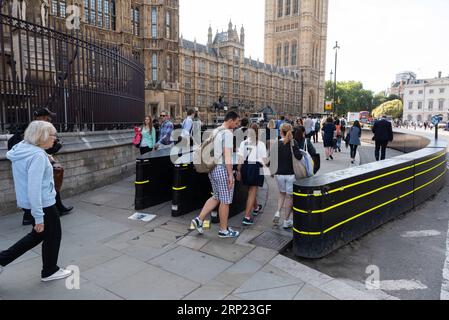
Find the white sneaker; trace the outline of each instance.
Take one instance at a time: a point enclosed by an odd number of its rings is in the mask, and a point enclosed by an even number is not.
[[[60,268],[57,272],[50,276],[46,278],[41,278],[41,281],[44,282],[48,282],[50,281],[63,279],[68,277],[72,275],[73,272],[71,270],[67,270]]]
[[[283,224],[283,228],[285,229],[289,229],[293,227],[293,220],[285,220]]]
[[[276,227],[277,226],[279,225],[280,217],[280,212],[278,212],[280,211],[276,212],[274,217],[273,219],[273,223]]]

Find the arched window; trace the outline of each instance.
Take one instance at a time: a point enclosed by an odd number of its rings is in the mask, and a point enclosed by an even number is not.
[[[291,0],[286,0],[285,13],[286,16],[289,16],[291,13]]]
[[[282,45],[283,44],[279,43],[276,50],[276,66],[280,66],[281,65],[282,55]]]
[[[283,0],[278,0],[278,17],[282,17],[283,15]]]
[[[292,0],[294,1],[293,4],[293,14],[298,14],[299,12],[299,0]]]
[[[289,55],[290,49],[289,42],[286,42],[284,45],[284,66],[288,66],[289,64]]]
[[[297,42],[295,39],[292,43],[291,56],[291,64],[292,66],[296,66],[297,64]]]

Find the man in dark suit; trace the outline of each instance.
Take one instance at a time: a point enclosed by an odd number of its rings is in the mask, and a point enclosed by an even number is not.
[[[386,150],[388,143],[393,141],[393,132],[392,125],[386,118],[385,114],[380,121],[376,121],[372,129],[374,136],[373,140],[375,140],[375,153],[376,161],[385,160],[386,154]],[[381,150],[381,156],[379,155]]]

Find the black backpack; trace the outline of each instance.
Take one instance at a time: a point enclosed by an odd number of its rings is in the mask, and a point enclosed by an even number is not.
[[[7,143],[8,151],[12,149],[14,146],[24,140],[24,134],[20,132],[16,132],[8,141]]]

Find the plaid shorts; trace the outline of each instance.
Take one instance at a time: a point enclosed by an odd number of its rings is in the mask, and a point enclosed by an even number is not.
[[[226,167],[223,165],[217,165],[209,174],[209,178],[212,186],[213,192],[213,198],[219,201],[224,204],[232,204],[233,198],[234,188],[231,190],[229,190],[228,185],[228,175]]]

